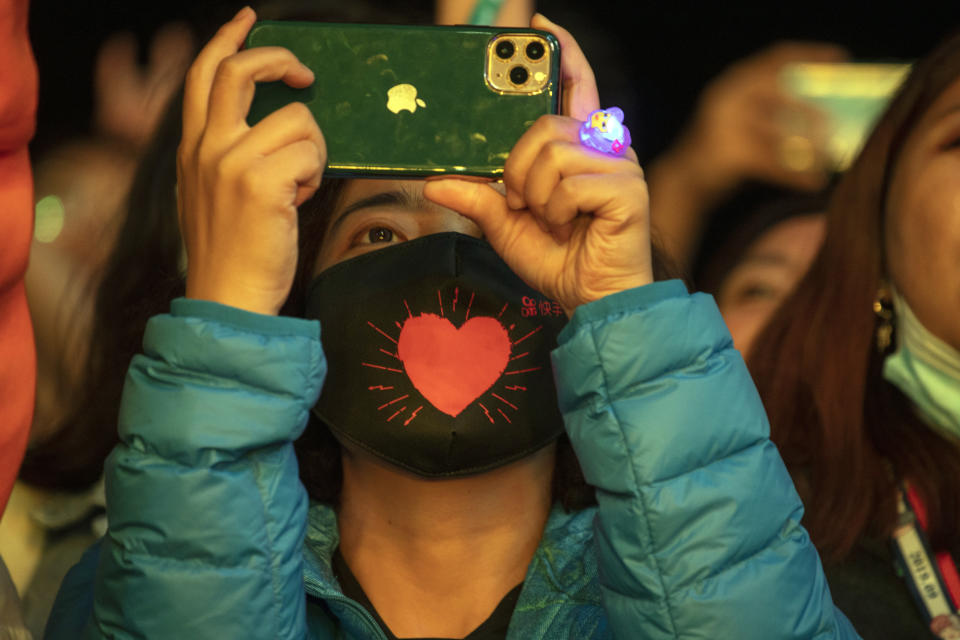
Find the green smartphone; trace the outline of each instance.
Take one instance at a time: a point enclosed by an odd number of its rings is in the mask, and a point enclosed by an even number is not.
[[[909,63],[880,63],[858,62],[854,63],[802,63],[786,65],[782,71],[781,80],[786,89],[796,96],[823,110],[828,116],[830,129],[827,144],[827,150],[835,170],[845,170],[856,156],[864,141],[894,93],[910,70]]]
[[[256,24],[247,37],[247,47],[280,46],[287,48],[316,73],[313,85],[298,91],[278,82],[258,84],[247,121],[252,125],[276,109],[296,100],[305,103],[315,116],[327,143],[328,162],[325,175],[348,177],[424,177],[448,173],[498,179],[511,148],[530,125],[542,115],[558,113],[560,101],[560,48],[554,36],[543,31],[472,26],[416,26],[265,21]]]

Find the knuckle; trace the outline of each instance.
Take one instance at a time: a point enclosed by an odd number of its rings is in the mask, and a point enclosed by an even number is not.
[[[581,123],[581,121],[569,116],[561,115],[555,115],[550,117],[550,128],[552,134],[565,140],[569,140],[571,129],[578,129]]]
[[[202,133],[196,147],[195,153],[190,155],[195,156],[197,163],[204,166],[207,166],[217,161],[219,154],[215,152],[214,146],[211,142],[207,134]]]
[[[302,122],[313,121],[313,117],[309,108],[302,102],[292,102],[285,107],[290,117]]]
[[[255,167],[248,167],[240,173],[238,180],[238,186],[242,193],[249,197],[261,193],[261,189],[263,178],[263,172]]]
[[[641,165],[633,158],[628,157],[623,159],[626,164],[626,172],[627,174],[645,181],[645,173]]]
[[[551,140],[545,144],[541,152],[540,162],[548,164],[552,166],[557,166],[561,164],[566,150],[566,144],[558,140]]]
[[[555,190],[554,198],[564,200],[570,200],[575,198],[577,192],[576,181],[568,178],[560,181]]]
[[[301,102],[294,102],[284,107],[287,111],[286,115],[290,120],[292,125],[314,140],[314,144],[318,145],[322,144],[322,134],[313,113],[307,105]]]
[[[543,114],[537,118],[537,119],[531,127],[532,128],[542,129],[550,126],[550,122],[554,116],[550,114]]]
[[[648,190],[645,182],[641,181],[632,181],[628,189],[632,197],[639,201],[645,201],[648,197]]]
[[[220,156],[216,156],[211,155],[209,159],[204,165],[208,167],[214,178],[219,183],[225,183],[233,179],[239,172],[239,168],[237,160],[232,154],[225,154]]]
[[[208,166],[209,168],[207,173],[205,174],[211,176],[215,184],[223,184],[229,180],[233,174],[229,162],[225,159]]]
[[[298,102],[295,107],[297,116],[306,128],[312,131],[314,130],[319,131],[319,128],[312,112],[306,104]]]
[[[546,208],[550,200],[550,194],[545,194],[529,193],[528,191],[524,198],[528,208],[534,213],[542,216],[547,213]]]
[[[538,119],[544,123],[542,124],[552,130],[559,130],[568,118],[566,116],[554,114],[545,114]]]
[[[310,140],[306,140],[298,143],[297,150],[297,154],[299,161],[312,170],[319,162],[319,150],[316,144]]]
[[[557,134],[561,129],[561,123],[566,119],[562,116],[546,114],[539,117],[532,126],[535,127],[538,133],[551,137]]]
[[[176,153],[176,159],[178,166],[184,167],[191,163],[193,156],[193,154],[182,140],[178,145]]]
[[[241,74],[241,65],[236,56],[229,56],[220,61],[217,68],[216,75],[221,81],[225,80],[229,81],[238,79]]]

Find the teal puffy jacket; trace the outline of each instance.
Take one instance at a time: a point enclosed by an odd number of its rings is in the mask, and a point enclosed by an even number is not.
[[[799,523],[803,509],[779,455],[769,439],[766,418],[749,376],[710,296],[688,295],[682,284],[674,280],[620,293],[579,308],[560,338],[553,360],[564,421],[588,481],[597,488],[598,507],[570,514],[554,508],[530,568],[509,628],[510,640],[609,638],[632,640],[698,638],[746,640],[856,638],[857,634],[833,604],[816,551]],[[340,592],[329,563],[338,538],[334,512],[323,505],[310,505],[298,477],[292,442],[302,432],[325,375],[317,322],[256,315],[206,302],[180,299],[147,326],[143,353],[131,363],[121,408],[119,445],[106,463],[109,533],[65,579],[45,636],[51,638],[116,638],[349,638],[384,638],[369,614]]]

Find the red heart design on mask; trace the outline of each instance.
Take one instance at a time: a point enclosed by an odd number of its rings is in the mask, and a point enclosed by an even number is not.
[[[490,317],[473,317],[457,329],[448,319],[432,314],[422,314],[407,319],[400,332],[397,353],[413,386],[437,409],[455,417],[488,389],[500,378],[508,363],[511,351],[511,342],[506,330],[497,319]]]

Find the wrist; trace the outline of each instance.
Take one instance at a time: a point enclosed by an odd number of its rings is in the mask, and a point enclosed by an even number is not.
[[[735,172],[729,170],[712,158],[717,155],[706,151],[707,146],[690,133],[684,135],[656,160],[649,172],[648,181],[650,185],[651,197],[655,197],[658,191],[668,191],[684,193],[686,197],[711,206],[720,201],[736,187]]]
[[[231,286],[230,287],[216,286],[188,276],[184,298],[189,299],[207,301],[258,314],[274,316],[278,315],[284,301],[286,297],[281,298],[274,292],[259,291],[255,288]]]
[[[601,287],[596,287],[582,295],[578,301],[570,305],[566,304],[562,305],[568,318],[572,317],[577,308],[617,294],[651,284],[654,280],[651,266],[649,270],[620,278],[611,279],[604,282]]]

